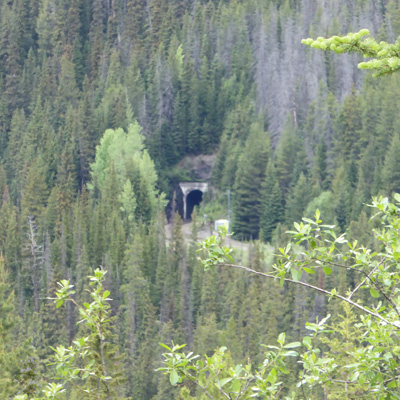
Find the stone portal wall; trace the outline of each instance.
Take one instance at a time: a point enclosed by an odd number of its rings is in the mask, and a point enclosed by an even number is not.
[[[182,191],[183,195],[183,202],[184,210],[183,214],[184,218],[186,218],[187,206],[187,197],[189,193],[195,190],[200,190],[203,194],[208,191],[208,183],[200,182],[180,182],[179,185]]]

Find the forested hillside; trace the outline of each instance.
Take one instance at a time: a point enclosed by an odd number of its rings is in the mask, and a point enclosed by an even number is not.
[[[56,310],[50,300],[60,279],[69,279],[76,287],[76,301],[87,301],[87,276],[100,266],[107,270],[106,287],[111,291],[114,347],[123,373],[118,396],[138,400],[184,399],[162,374],[154,372],[162,360],[158,343],[184,342],[201,355],[221,345],[227,345],[235,362],[260,359],[259,344],[272,342],[283,331],[295,341],[304,330],[304,323],[334,307],[323,298],[298,287],[279,286],[233,270],[216,269],[205,273],[197,261],[196,246],[197,222],[194,218],[192,238],[184,243],[181,216],[170,213],[174,187],[188,175],[177,164],[199,154],[216,155],[210,183],[214,196],[208,201],[225,202],[225,190],[232,190],[233,230],[238,240],[255,240],[242,261],[257,270],[270,269],[272,255],[265,261],[263,243],[281,244],[291,223],[320,209],[325,221],[338,225],[339,230],[368,243],[372,240],[367,233],[369,212],[364,205],[375,195],[400,191],[400,76],[391,76],[378,81],[357,68],[358,56],[318,52],[300,44],[302,37],[337,34],[367,28],[380,40],[394,41],[400,33],[400,0],[17,0],[2,0],[0,14],[0,313],[0,399],[5,399],[29,389],[21,371],[32,371],[34,391],[55,375],[48,363],[53,352],[49,346],[68,345],[84,327],[77,326],[78,312],[72,304]],[[326,278],[326,286],[352,286],[351,273]],[[166,207],[174,228],[170,242],[165,240]],[[64,397],[69,400],[84,398],[70,387]],[[287,384],[291,388],[297,378],[290,374]]]

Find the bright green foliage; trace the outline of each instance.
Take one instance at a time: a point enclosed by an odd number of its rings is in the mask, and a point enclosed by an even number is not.
[[[328,351],[324,350],[325,358],[334,358],[336,364],[343,365],[352,363],[352,356],[363,343],[362,333],[357,327],[358,319],[351,306],[347,303],[340,303],[341,309],[338,315],[330,319],[326,326],[327,333],[319,337],[322,344],[328,347]],[[350,398],[356,398],[358,393],[362,392],[364,388],[363,383],[360,384],[356,381],[351,385],[344,383],[350,381],[353,372],[351,368],[343,368],[332,372],[330,378],[326,383],[325,390],[330,400],[339,400],[343,398],[343,392]],[[364,398],[369,398],[367,394]],[[369,396],[372,399],[374,395]]]
[[[282,382],[278,381],[283,374],[289,374],[285,362],[285,357],[295,357],[299,354],[292,349],[302,346],[299,342],[285,343],[286,336],[283,332],[278,339],[278,346],[265,346],[264,360],[260,367],[254,369],[250,363],[243,365],[233,365],[226,348],[222,347],[216,350],[212,356],[198,360],[199,356],[194,356],[192,352],[188,353],[179,352],[185,345],[177,346],[172,343],[172,347],[160,343],[168,352],[163,354],[164,358],[164,367],[157,369],[169,375],[170,382],[173,386],[186,381],[192,381],[210,398],[217,399],[232,398],[227,394],[234,395],[234,399],[249,398],[259,398],[278,399]],[[292,397],[284,397],[288,400]]]
[[[130,224],[135,220],[148,221],[154,216],[158,206],[157,193],[155,187],[157,180],[157,176],[153,162],[144,147],[140,126],[136,123],[130,126],[126,134],[123,129],[111,130],[106,131],[97,149],[95,162],[91,166],[92,183],[87,186],[95,193],[100,192],[103,197],[113,198],[117,192],[123,191],[119,196],[120,210]]]
[[[399,58],[400,42],[399,38],[393,45],[383,41],[379,42],[369,37],[370,33],[368,29],[363,29],[356,33],[349,33],[345,36],[334,36],[327,39],[320,37],[316,40],[310,38],[302,40],[302,43],[321,50],[331,50],[338,54],[346,52],[356,52],[361,54],[366,58],[373,58],[369,61],[359,63],[358,68],[363,69],[376,70],[375,76],[387,75],[400,70],[400,56]]]
[[[94,183],[88,186],[94,189],[103,190],[107,176],[111,168],[115,168],[118,181],[124,184],[129,176],[130,170],[134,161],[141,158],[144,148],[143,141],[140,134],[140,127],[137,123],[131,126],[127,134],[123,129],[111,130],[107,130],[100,142],[100,144],[96,150],[96,157],[95,161],[91,166],[91,173]]]
[[[110,351],[110,325],[111,321],[110,312],[110,292],[104,289],[103,284],[106,272],[99,269],[94,271],[94,275],[89,277],[93,288],[91,292],[92,302],[79,305],[73,298],[75,291],[73,286],[66,280],[61,281],[54,300],[57,309],[67,302],[71,302],[78,308],[81,319],[78,323],[84,323],[89,331],[88,335],[74,340],[70,347],[60,345],[54,348],[54,362],[50,365],[55,365],[58,378],[63,380],[63,385],[50,383],[44,391],[46,399],[58,398],[58,394],[64,393],[66,387],[71,384],[77,395],[80,399],[92,398],[108,400],[125,398],[120,393],[121,366],[118,360],[118,352],[115,348]],[[21,400],[27,398],[19,396],[14,399]]]
[[[382,252],[375,252],[371,249],[347,241],[344,234],[338,235],[334,225],[324,225],[317,209],[314,219],[303,218],[303,222],[294,224],[295,231],[289,232],[294,240],[282,248],[271,273],[265,273],[243,266],[231,264],[224,254],[229,255],[229,249],[218,244],[215,239],[210,238],[201,246],[207,257],[202,262],[207,269],[219,266],[238,268],[262,277],[279,280],[282,286],[287,281],[324,294],[330,301],[339,300],[344,302],[345,316],[329,330],[327,322],[331,315],[314,323],[308,322],[305,327],[312,333],[301,340],[306,350],[299,356],[302,367],[298,387],[306,386],[317,395],[322,386],[328,399],[338,399],[337,384],[344,385],[348,395],[353,392],[359,398],[370,398],[377,393],[379,400],[398,398],[398,356],[400,349],[397,338],[400,327],[400,294],[397,282],[399,278],[398,261],[400,257],[399,215],[400,195],[394,194],[396,204],[391,204],[387,198],[375,198],[372,205],[381,221],[383,227],[373,230],[381,245]],[[206,358],[207,363],[194,364],[192,354],[176,353],[181,347],[167,348],[171,353],[164,354],[167,372],[173,385],[186,379],[195,381],[200,388],[207,393],[209,387],[201,376],[205,364],[211,380],[218,379],[229,371],[229,367],[219,365],[219,359]],[[330,289],[304,281],[300,278],[305,274],[312,276],[317,272],[328,277],[342,274],[343,270],[352,271],[355,275],[354,285],[349,288],[341,286]],[[238,399],[252,397],[239,388],[234,391]],[[261,391],[254,395],[263,398],[273,398],[269,392]],[[263,385],[270,382],[271,371],[266,379],[263,375],[260,379]],[[329,351],[323,350],[323,346],[318,344],[318,338],[329,347]],[[212,372],[216,369],[221,371],[214,377]],[[367,298],[368,305],[363,304],[363,297]],[[224,389],[216,383],[222,394]],[[218,351],[212,356],[217,357]],[[362,387],[362,392],[356,390]]]

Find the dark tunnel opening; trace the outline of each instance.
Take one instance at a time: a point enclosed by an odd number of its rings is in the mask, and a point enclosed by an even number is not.
[[[186,219],[191,219],[191,217],[194,207],[200,204],[203,198],[203,193],[199,190],[193,190],[187,195],[186,204],[187,205],[186,212]]]

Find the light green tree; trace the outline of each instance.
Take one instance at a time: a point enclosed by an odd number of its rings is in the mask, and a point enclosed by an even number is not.
[[[116,193],[121,193],[118,199],[120,210],[131,229],[133,221],[148,221],[156,215],[160,202],[163,204],[162,195],[159,199],[157,187],[157,174],[153,162],[144,146],[143,138],[140,125],[136,122],[130,125],[126,133],[122,128],[114,130],[110,129],[105,132],[96,150],[95,162],[91,164],[92,182],[87,186],[95,197],[113,199]]]

